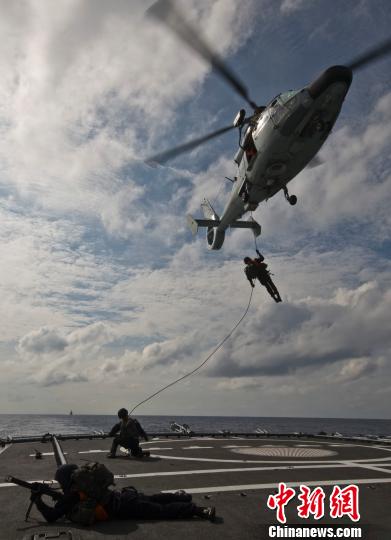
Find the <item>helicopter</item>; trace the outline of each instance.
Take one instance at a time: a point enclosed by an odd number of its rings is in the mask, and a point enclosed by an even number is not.
[[[171,0],[158,0],[146,13],[165,25],[194,52],[208,62],[215,71],[252,108],[253,113],[246,117],[246,109],[240,109],[232,124],[204,136],[150,157],[147,161],[152,164],[162,164],[215,138],[232,129],[239,129],[239,148],[234,157],[237,168],[236,176],[232,179],[233,186],[229,200],[220,218],[207,199],[203,200],[201,206],[205,219],[186,216],[193,234],[197,233],[199,227],[207,229],[206,236],[209,249],[216,250],[222,248],[227,228],[250,228],[256,237],[261,234],[261,227],[251,216],[247,222],[239,219],[248,212],[253,212],[261,202],[266,201],[282,190],[288,203],[293,206],[297,203],[297,197],[289,193],[287,184],[305,168],[321,163],[316,155],[332,131],[352,82],[353,73],[391,52],[391,38],[368,50],[345,65],[335,65],[328,68],[312,82],[300,89],[281,93],[272,99],[267,105],[259,106],[250,98],[247,88],[221,58],[204,40],[196,29],[190,25]]]

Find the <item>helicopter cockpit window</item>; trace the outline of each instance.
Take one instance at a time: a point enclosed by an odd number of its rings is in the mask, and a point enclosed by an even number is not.
[[[298,90],[293,90],[295,91],[290,91],[280,94],[279,99],[280,102],[284,105],[288,105],[291,101],[295,102],[297,100],[293,99],[299,92]]]
[[[276,127],[281,121],[289,112],[296,104],[297,97],[295,96],[300,92],[296,90],[297,91],[291,91],[280,94],[273,102],[272,106],[271,117]]]

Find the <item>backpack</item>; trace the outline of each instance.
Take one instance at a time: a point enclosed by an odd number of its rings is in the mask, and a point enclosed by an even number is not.
[[[74,486],[76,486],[77,490],[83,492],[90,499],[92,499],[97,502],[103,502],[107,495],[109,486],[114,484],[114,475],[105,465],[95,462],[91,462],[84,465],[73,472],[71,479]]]

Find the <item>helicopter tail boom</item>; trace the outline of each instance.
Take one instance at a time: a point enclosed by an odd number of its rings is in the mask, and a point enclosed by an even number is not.
[[[221,224],[221,220],[205,219],[200,219],[194,218],[189,214],[187,217],[188,224],[191,230],[194,235],[198,232],[198,227],[210,227],[217,228]],[[261,226],[254,220],[249,221],[236,221],[232,222],[229,226],[231,228],[248,228],[253,230],[256,236],[259,236],[261,233]]]
[[[197,232],[199,227],[217,227],[221,222],[220,220],[206,219],[197,219],[193,218],[190,214],[187,216],[187,220],[190,228],[194,236]]]
[[[252,229],[255,236],[259,236],[261,233],[261,227],[252,217],[247,221],[233,221],[225,219],[221,220],[218,214],[217,214],[208,200],[204,199],[201,205],[202,210],[204,214],[204,219],[199,219],[195,218],[189,214],[187,217],[188,224],[194,236],[197,232],[199,227],[203,227],[207,229],[207,233],[206,236],[209,249],[213,250],[217,250],[221,248],[224,242],[225,236],[225,232],[228,227],[233,228],[247,228]]]

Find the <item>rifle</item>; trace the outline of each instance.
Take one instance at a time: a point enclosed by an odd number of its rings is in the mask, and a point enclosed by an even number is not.
[[[12,476],[7,476],[4,480],[8,483],[12,483],[30,490],[32,494],[36,494],[37,496],[46,495],[50,496],[52,499],[57,501],[62,499],[64,497],[63,493],[56,490],[50,487],[46,484],[42,482],[28,482],[17,478]],[[29,506],[25,517],[25,521],[27,521],[33,505],[35,500],[32,500]]]

